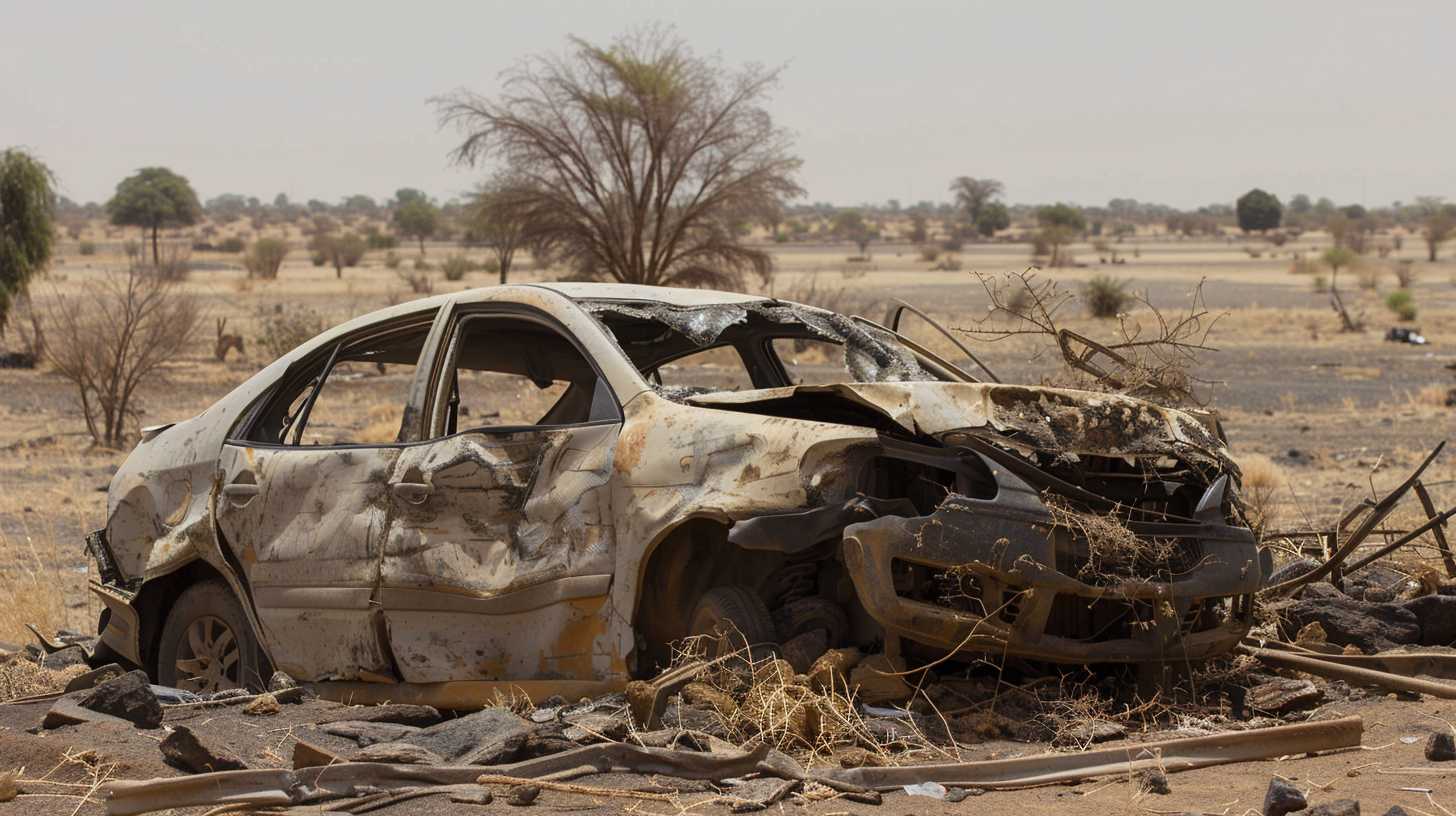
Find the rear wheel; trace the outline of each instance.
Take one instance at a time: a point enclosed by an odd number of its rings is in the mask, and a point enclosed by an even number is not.
[[[158,650],[158,683],[198,693],[206,693],[235,688],[262,688],[265,682],[263,658],[252,629],[231,590],[219,581],[209,580],[191,585],[180,595],[167,617]]]
[[[715,638],[717,648],[709,647],[710,657],[746,650],[754,658],[762,657],[773,652],[778,640],[773,621],[764,602],[758,594],[747,586],[720,586],[709,590],[699,600],[690,619],[689,634]]]

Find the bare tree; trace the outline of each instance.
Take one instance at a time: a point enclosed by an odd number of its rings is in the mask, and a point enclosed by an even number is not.
[[[47,339],[45,357],[63,377],[77,388],[82,415],[95,445],[118,448],[126,437],[128,424],[136,417],[135,401],[139,386],[158,376],[161,365],[177,357],[189,344],[199,323],[200,311],[195,298],[178,290],[176,282],[157,274],[142,261],[133,261],[125,272],[110,274],[81,293],[64,295],[54,292],[46,311]]]
[[[1076,386],[1162,400],[1175,404],[1200,402],[1194,388],[1213,383],[1194,374],[1201,353],[1216,350],[1207,343],[1214,327],[1222,315],[1211,314],[1204,304],[1201,281],[1194,290],[1187,311],[1165,315],[1142,293],[1127,293],[1127,297],[1142,309],[1120,313],[1113,338],[1104,343],[1063,327],[1062,314],[1078,297],[1052,280],[1039,278],[1033,269],[1000,277],[975,273],[990,303],[986,315],[957,330],[990,342],[1025,336],[1044,338],[1049,345],[1034,352],[1033,360],[1055,348]]]
[[[533,194],[526,180],[506,173],[498,173],[480,187],[473,196],[470,209],[471,225],[466,233],[487,247],[496,259],[501,284],[507,283],[516,253],[526,245],[528,223],[523,217],[529,210]]]
[[[650,27],[622,36],[605,49],[574,37],[567,55],[531,57],[505,73],[503,95],[490,99],[464,90],[435,100],[442,124],[456,125],[466,136],[452,156],[460,163],[500,161],[529,182],[528,194],[515,199],[532,240],[572,264],[580,275],[646,284],[740,286],[747,271],[767,280],[773,269],[769,253],[742,245],[731,224],[761,213],[769,204],[804,194],[793,177],[802,162],[790,153],[791,135],[775,125],[763,105],[780,72],[752,65],[733,71],[695,53],[670,29]]]

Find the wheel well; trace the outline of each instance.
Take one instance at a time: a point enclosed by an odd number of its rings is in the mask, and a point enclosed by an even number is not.
[[[175,571],[151,580],[145,583],[132,603],[139,615],[139,631],[142,667],[154,681],[157,676],[157,656],[161,633],[167,615],[180,594],[195,583],[207,580],[215,580],[227,587],[227,583],[219,572],[205,561],[194,560]]]
[[[670,657],[667,647],[670,642],[686,635],[690,618],[700,597],[712,587],[738,584],[753,587],[762,594],[769,590],[775,573],[785,560],[782,553],[746,550],[727,542],[728,525],[713,519],[692,519],[672,530],[651,553],[644,571],[633,623],[638,645],[637,674],[648,674],[665,665]]]

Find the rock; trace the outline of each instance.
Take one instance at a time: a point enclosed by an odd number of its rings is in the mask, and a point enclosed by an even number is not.
[[[1315,806],[1309,809],[1307,816],[1360,816],[1360,806],[1358,800],[1342,799],[1336,801]]]
[[[168,764],[191,773],[205,773],[228,770],[244,770],[248,768],[243,761],[212,740],[200,738],[184,725],[176,725],[160,744],[160,750]]]
[[[507,803],[514,806],[528,806],[534,803],[542,791],[541,787],[537,785],[522,785],[515,788],[507,800]]]
[[[1367,653],[1388,650],[1400,645],[1418,643],[1422,637],[1419,622],[1414,613],[1398,604],[1384,603],[1369,603],[1344,597],[1305,598],[1291,604],[1282,611],[1283,616],[1297,627],[1303,627],[1313,622],[1319,622],[1326,633],[1329,642],[1341,646],[1353,644]]]
[[[112,663],[88,671],[73,678],[68,682],[65,691],[69,693],[88,690],[105,681],[120,676],[126,672],[118,664]]]
[[[278,700],[272,693],[264,693],[257,696],[242,707],[242,712],[247,715],[256,716],[271,716],[277,714],[282,710]]]
[[[1290,783],[1275,776],[1271,781],[1265,795],[1262,812],[1263,816],[1279,816],[1304,809],[1309,805],[1303,792]]]
[[[68,646],[46,655],[41,659],[41,667],[51,670],[57,671],[74,666],[86,666],[86,652],[81,646]]]
[[[451,764],[496,764],[510,761],[532,731],[531,723],[505,709],[486,709],[422,729],[400,740],[422,748],[439,756]]]
[[[1082,746],[1119,739],[1126,737],[1126,728],[1119,723],[1103,720],[1091,720],[1076,725],[1063,731],[1058,732],[1054,741],[1059,746]]]
[[[1410,816],[1402,807],[1396,805],[1388,809],[1383,816]]]
[[[1294,641],[1299,645],[1306,646],[1325,644],[1328,640],[1327,635],[1321,624],[1317,621],[1304,625],[1298,632]]]
[[[338,764],[347,760],[331,751],[301,739],[295,741],[292,757],[292,766],[295,770],[312,767],[328,766]]]
[[[297,683],[291,676],[284,672],[280,671],[275,671],[268,682],[267,690],[270,692],[277,692],[298,687]]]
[[[1410,576],[1379,563],[1375,563],[1352,574],[1348,574],[1343,577],[1342,583],[1345,593],[1351,597],[1365,601],[1382,603],[1393,601],[1410,580]]]
[[[944,799],[947,802],[954,803],[962,801],[972,795],[969,790],[962,788],[952,787],[947,789]]]
[[[1159,795],[1168,795],[1171,790],[1165,771],[1157,768],[1147,768],[1137,773],[1136,783],[1139,790]]]
[[[828,632],[823,629],[814,629],[797,635],[781,645],[781,650],[785,658],[793,667],[797,674],[808,674],[816,660],[825,653],[829,645]]]
[[[345,721],[389,723],[425,727],[440,723],[442,718],[438,710],[429,706],[405,704],[387,704],[375,706],[355,706],[340,709],[316,720],[317,724]]]
[[[842,687],[850,677],[851,670],[860,663],[864,656],[857,648],[829,649],[815,660],[807,673],[811,687],[822,693],[830,688],[836,680]]]
[[[493,793],[488,789],[482,787],[478,789],[452,792],[448,797],[450,802],[464,804],[490,805],[494,799]]]
[[[610,713],[589,711],[581,714],[570,715],[564,720],[567,724],[561,733],[565,739],[584,744],[602,741],[621,741],[629,731],[628,724],[624,718]]]
[[[398,724],[361,721],[342,721],[318,726],[322,732],[335,736],[352,740],[361,748],[377,744],[396,742],[411,734],[420,731],[418,727]]]
[[[1325,695],[1322,689],[1309,680],[1281,678],[1266,682],[1249,689],[1246,700],[1248,705],[1256,711],[1278,715],[1313,708],[1323,701]]]
[[[1431,734],[1424,747],[1424,755],[1427,760],[1435,762],[1446,762],[1456,760],[1456,741],[1450,731],[1442,731]]]
[[[862,722],[866,733],[876,744],[890,748],[900,748],[919,747],[922,743],[922,739],[911,723],[904,719],[888,717],[863,717]]]
[[[710,709],[680,702],[678,703],[669,703],[665,708],[661,717],[661,724],[669,728],[701,732],[722,737],[726,736],[722,717]]]
[[[144,672],[135,670],[101,683],[78,700],[81,707],[127,720],[140,728],[152,729],[161,726],[163,714],[160,702],[152,690]]]
[[[568,726],[559,721],[535,725],[514,755],[514,760],[519,761],[559,753],[577,748],[581,744],[566,737],[565,732]]]
[[[692,705],[709,708],[726,717],[732,717],[737,714],[739,706],[732,696],[705,683],[693,682],[685,685],[680,693],[683,701]]]
[[[1275,570],[1266,581],[1266,586],[1272,586],[1306,574],[1316,569],[1320,566],[1319,562],[1308,558],[1302,558],[1285,565]]]
[[[1416,617],[1420,629],[1419,644],[1426,646],[1448,646],[1456,644],[1456,596],[1440,595],[1427,595],[1404,602],[1403,606]]]
[[[52,705],[42,721],[41,728],[47,730],[90,722],[111,722],[124,724],[131,726],[131,722],[121,718],[83,708],[78,704],[79,694],[71,694],[57,699]]]
[[[359,752],[353,757],[353,761],[366,762],[379,762],[401,764],[414,764],[433,765],[442,764],[446,761],[439,755],[422,747],[403,742],[392,742],[372,745]]]
[[[850,688],[858,688],[858,698],[861,703],[872,705],[881,705],[885,703],[901,702],[910,696],[913,690],[900,673],[906,669],[903,660],[894,660],[883,654],[878,654],[863,659],[850,673]]]

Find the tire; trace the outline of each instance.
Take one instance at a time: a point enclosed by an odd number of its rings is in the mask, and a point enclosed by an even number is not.
[[[762,598],[749,587],[734,585],[712,588],[700,598],[690,619],[689,634],[717,637],[716,655],[710,647],[710,657],[748,649],[751,660],[775,651],[778,639],[772,618]]]
[[[808,597],[792,601],[776,610],[772,618],[781,643],[785,643],[799,635],[817,629],[825,629],[829,647],[833,648],[842,644],[849,634],[849,619],[843,608],[827,599],[819,597]]]
[[[192,585],[182,592],[168,614],[158,647],[157,678],[159,684],[200,693],[207,693],[233,688],[264,689],[271,674],[251,626],[231,590],[219,580],[205,580]]]

